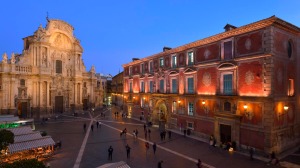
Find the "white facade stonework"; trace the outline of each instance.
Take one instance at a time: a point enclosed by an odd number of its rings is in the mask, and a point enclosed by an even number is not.
[[[82,54],[83,50],[78,39],[77,40],[73,33],[74,28],[69,24],[60,20],[50,19],[44,29],[41,25],[33,35],[23,38],[24,44],[24,48],[22,54],[12,54],[9,60],[5,52],[0,63],[0,114],[16,114],[22,118],[37,118],[62,113],[73,112],[90,108],[98,108],[102,106],[103,94],[102,82],[97,81],[95,74],[95,69],[94,65],[88,72],[82,59]]]

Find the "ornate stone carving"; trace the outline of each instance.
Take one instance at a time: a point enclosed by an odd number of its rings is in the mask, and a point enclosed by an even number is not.
[[[42,64],[43,66],[47,66],[47,48],[43,47],[42,48]]]
[[[210,86],[211,84],[211,77],[210,73],[206,72],[203,74],[202,83],[206,86]]]
[[[42,84],[42,102],[43,106],[46,106],[47,104],[47,84],[48,83],[44,82]]]
[[[204,54],[205,59],[209,59],[208,58],[211,54],[210,50],[206,49],[204,53]]]
[[[251,44],[251,40],[252,39],[248,38],[247,39],[245,42],[245,48],[248,50],[252,49],[251,48],[252,42]]]
[[[247,71],[245,75],[245,82],[247,85],[251,85],[254,81],[254,77],[253,72],[249,71]]]
[[[46,31],[42,26],[41,24],[40,26],[36,32],[34,34],[34,39],[38,41],[40,41],[44,38],[46,34]]]
[[[2,57],[2,63],[7,63],[8,58],[6,53],[4,53]]]
[[[66,32],[70,34],[72,34],[72,28],[69,26],[65,24],[63,24],[57,21],[54,21],[53,26],[54,29],[58,29]]]
[[[15,54],[13,52],[11,56],[11,62],[10,60],[11,64],[15,64],[16,60],[15,58]]]
[[[66,36],[62,34],[59,34],[55,36],[53,43],[54,46],[58,48],[66,49],[70,49],[73,47],[71,47],[72,45],[70,39]]]

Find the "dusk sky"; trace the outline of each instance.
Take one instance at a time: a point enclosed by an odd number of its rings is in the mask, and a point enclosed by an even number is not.
[[[1,36],[0,49],[1,59],[4,52],[10,56],[12,52],[17,53],[21,53],[23,48],[23,42],[22,38],[32,35],[41,24],[44,28],[47,22],[46,20],[47,12],[50,19],[59,19],[65,21],[73,26],[75,36],[79,39],[84,50],[83,55],[83,59],[88,72],[93,64],[96,68],[96,72],[101,73],[114,75],[123,70],[122,64],[131,62],[132,58],[143,58],[161,52],[164,45],[173,48],[211,36],[220,33],[224,31],[223,27],[228,23],[238,27],[247,24],[276,15],[278,17],[299,27],[300,27],[300,0],[294,0],[287,1],[281,0],[255,0],[251,1],[223,0],[218,1],[214,0],[207,1],[195,0],[122,0],[117,1],[115,0],[85,0],[17,0],[13,1],[5,1],[1,2],[0,18],[1,23],[0,28],[0,38]]]

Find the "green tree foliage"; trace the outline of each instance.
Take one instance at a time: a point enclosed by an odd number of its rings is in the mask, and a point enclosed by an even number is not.
[[[14,134],[10,131],[3,129],[1,130],[0,131],[0,150],[6,149],[8,145],[14,143]]]
[[[46,168],[48,167],[44,165],[43,162],[39,161],[36,159],[24,159],[26,160],[21,160],[8,164],[10,163],[6,163],[2,165],[0,165],[0,168]]]

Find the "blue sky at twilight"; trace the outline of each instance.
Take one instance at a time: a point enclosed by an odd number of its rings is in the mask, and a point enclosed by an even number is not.
[[[32,35],[35,32],[41,23],[44,28],[46,24],[47,11],[50,19],[58,19],[66,21],[75,28],[74,32],[75,36],[79,39],[84,50],[83,59],[87,70],[90,70],[91,66],[95,64],[96,72],[115,75],[122,70],[122,64],[129,63],[132,58],[143,58],[161,52],[163,47],[166,46],[174,48],[210,36],[223,32],[223,27],[228,23],[238,27],[275,15],[280,18],[299,27],[300,25],[300,1],[296,0],[285,1],[281,0],[255,0],[251,1],[221,0],[212,0],[208,1],[194,0],[111,0],[104,1],[98,0],[88,0],[84,1],[80,0],[17,0],[13,1],[5,1],[1,2],[0,18],[0,49],[1,59],[4,52],[10,56],[12,52],[17,53],[21,53],[23,48],[23,43],[22,38]]]

